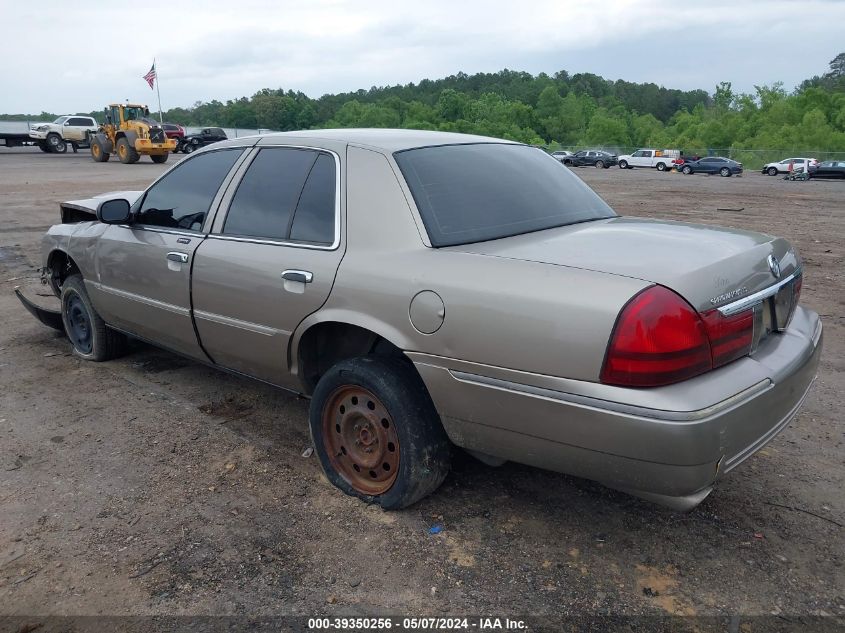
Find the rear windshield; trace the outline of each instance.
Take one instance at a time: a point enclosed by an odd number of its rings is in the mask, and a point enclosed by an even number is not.
[[[608,205],[565,166],[538,148],[515,144],[482,143],[428,147],[395,152],[394,156],[409,186],[433,246],[449,246],[496,239],[581,222],[612,217],[616,215]]]

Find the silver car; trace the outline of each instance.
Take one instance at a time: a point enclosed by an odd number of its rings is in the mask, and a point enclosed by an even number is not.
[[[99,362],[118,356],[131,336],[228,371],[249,376],[310,397],[310,428],[316,452],[330,481],[345,492],[393,509],[408,506],[436,489],[448,473],[453,445],[492,465],[509,460],[584,477],[677,508],[691,508],[707,496],[715,482],[771,440],[794,417],[814,379],[823,341],[819,315],[798,304],[802,281],[801,259],[787,241],[754,232],[618,216],[584,183],[542,150],[502,140],[446,133],[392,130],[319,130],[234,139],[197,152],[170,169],[144,192],[122,192],[61,204],[62,223],[52,227],[43,241],[43,278],[61,300],[61,312],[50,312],[20,298],[44,323],[65,330],[77,356]]]

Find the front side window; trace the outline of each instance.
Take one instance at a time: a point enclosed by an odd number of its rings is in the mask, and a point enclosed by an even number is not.
[[[61,125],[69,118],[66,116],[62,116],[57,118],[57,119],[53,121],[53,124],[57,125]]]
[[[289,148],[264,148],[257,155],[239,184],[228,211],[223,229],[224,234],[285,241],[289,240],[325,244],[333,243],[334,235],[336,181],[335,160],[330,154],[313,150]]]
[[[201,154],[186,160],[176,166],[147,191],[136,214],[136,223],[147,226],[200,231],[211,204],[224,179],[242,153],[243,149],[237,148]]]
[[[592,220],[614,217],[615,213],[599,196],[570,171],[535,148],[516,144],[483,143],[418,148],[396,152],[394,156],[412,194],[433,246],[440,247],[490,240]]]

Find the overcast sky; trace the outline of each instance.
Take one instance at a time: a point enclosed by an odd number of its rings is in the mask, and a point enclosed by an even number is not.
[[[3,34],[0,38],[0,113],[80,112],[98,109],[113,100],[143,101],[154,109],[156,96],[141,78],[157,58],[163,108],[248,96],[265,87],[300,90],[311,96],[442,77],[462,71],[470,74],[507,68],[532,72],[591,72],[609,78],[712,91],[719,81],[730,81],[737,91],[752,91],[754,85],[783,81],[788,90],[805,78],[826,72],[829,60],[845,50],[845,2],[837,0],[766,1],[736,0],[694,0],[575,2],[560,0],[500,1],[302,0],[295,2],[208,0],[124,2],[0,0]]]

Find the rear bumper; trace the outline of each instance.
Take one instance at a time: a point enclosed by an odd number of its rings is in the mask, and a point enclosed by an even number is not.
[[[731,470],[775,437],[796,414],[816,375],[822,344],[822,325],[816,314],[799,307],[787,332],[770,337],[753,356],[679,384],[652,389],[630,389],[569,380],[409,353],[427,386],[452,441],[465,448],[505,459],[595,480],[679,508],[693,507],[706,496],[716,479]]]

